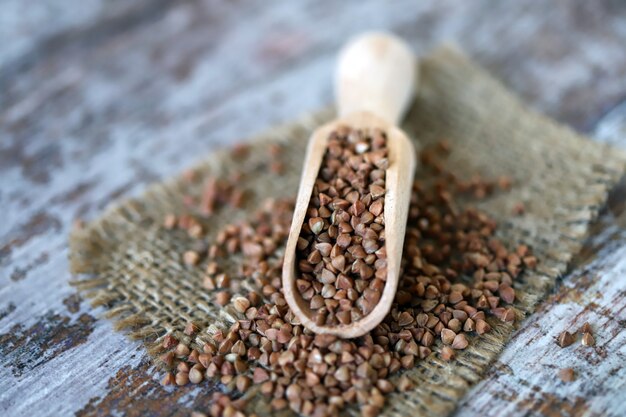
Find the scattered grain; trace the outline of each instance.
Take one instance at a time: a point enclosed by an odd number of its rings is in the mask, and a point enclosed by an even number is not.
[[[451,361],[455,356],[454,350],[450,347],[448,346],[444,346],[441,351],[441,358],[446,361]]]
[[[397,388],[399,392],[405,392],[413,388],[414,386],[413,382],[405,375],[404,375],[398,380],[397,384]]]
[[[572,382],[576,380],[576,376],[575,371],[571,368],[564,368],[559,370],[558,374],[560,379],[564,382]]]
[[[595,340],[591,333],[584,333],[581,340],[582,345],[586,346],[591,347],[595,345]]]
[[[162,343],[162,347],[165,349],[170,349],[176,346],[179,342],[173,335],[169,334],[167,334],[164,338]]]
[[[465,334],[460,334],[456,335],[451,345],[454,349],[460,350],[464,349],[468,346],[468,342],[466,337]]]
[[[174,383],[217,379],[244,394],[254,383],[276,411],[289,408],[304,415],[333,415],[349,404],[360,403],[362,412],[376,414],[382,410],[386,394],[395,389],[388,379],[436,351],[444,361],[453,360],[456,349],[466,349],[470,342],[469,333],[484,334],[492,329],[486,321],[491,316],[507,322],[515,319],[514,309],[508,305],[515,302],[514,281],[524,269],[536,267],[537,261],[527,246],[521,245],[511,251],[494,237],[497,223],[475,208],[462,208],[454,202],[459,191],[478,199],[501,188],[497,182],[474,177],[460,183],[444,167],[438,154],[424,157],[439,177],[433,184],[416,181],[408,218],[401,279],[394,304],[388,316],[369,334],[353,340],[342,340],[332,336],[313,335],[297,321],[286,304],[281,286],[282,249],[288,234],[293,206],[291,201],[268,200],[245,222],[224,225],[213,240],[189,248],[208,257],[203,285],[221,306],[229,305],[241,315],[228,329],[208,331],[213,340],[203,345],[200,352],[167,336],[161,345],[173,355],[163,357],[178,369],[167,379]],[[352,155],[344,154],[345,147],[334,145],[328,148],[334,159],[344,158],[344,164],[331,163],[319,173],[323,183],[317,183],[298,245],[300,279],[296,283],[303,298],[317,307],[319,323],[350,323],[359,320],[376,305],[386,281],[386,255],[384,241],[384,173],[389,164],[384,151],[385,139],[382,132],[373,131],[370,136],[340,128]],[[237,196],[236,184],[210,178],[206,181],[200,211],[208,214]],[[239,403],[220,393],[209,410],[211,416],[238,415],[243,409]],[[190,215],[178,216],[175,223],[188,232],[201,222]],[[225,269],[222,257],[237,256],[237,270]],[[411,389],[411,382],[405,375],[398,380],[397,390]],[[449,344],[442,347],[434,342],[439,336]]]
[[[558,337],[558,345],[562,348],[572,345],[575,341],[575,336],[567,331],[563,331]]]
[[[193,367],[190,371],[188,375],[188,378],[191,383],[196,384],[200,383],[203,379],[204,375],[203,376],[203,371],[199,368]]]
[[[229,302],[231,298],[231,294],[227,291],[222,291],[215,294],[215,300],[217,304],[221,306],[225,306]]]
[[[191,251],[186,251],[183,255],[183,260],[186,265],[190,265],[191,266],[196,265],[199,261],[199,255],[197,252],[190,250]]]
[[[177,217],[173,214],[169,214],[165,216],[163,223],[163,227],[167,229],[172,229],[176,226],[177,222]]]
[[[185,327],[184,332],[186,334],[190,336],[198,332],[199,331],[199,327],[196,323],[190,322],[188,322]]]
[[[183,343],[179,343],[176,347],[176,349],[175,351],[177,356],[182,357],[189,355],[190,351],[189,347]]]
[[[189,382],[189,374],[185,372],[177,372],[176,375],[175,379],[176,385],[181,386],[187,385]]]
[[[162,381],[162,384],[166,386],[170,385],[174,385],[176,383],[176,379],[173,373],[169,372],[167,372],[164,377]]]

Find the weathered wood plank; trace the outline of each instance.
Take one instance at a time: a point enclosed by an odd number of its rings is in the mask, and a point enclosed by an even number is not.
[[[74,293],[67,283],[67,234],[75,217],[92,218],[117,198],[136,194],[149,183],[182,170],[210,150],[331,101],[330,77],[336,49],[350,35],[371,27],[392,29],[406,37],[416,50],[422,53],[443,40],[453,39],[535,107],[583,131],[591,131],[599,117],[626,98],[626,30],[620,17],[626,9],[622,2],[535,2],[528,0],[495,4],[489,1],[459,2],[362,1],[357,5],[347,2],[313,1],[272,3],[262,2],[141,1],[123,2],[82,1],[79,7],[54,0],[43,0],[25,12],[21,1],[0,4],[0,199],[4,220],[0,225],[0,409],[6,415],[69,415],[81,410],[87,415],[123,411],[132,394],[160,406],[137,411],[153,414],[172,414],[180,403],[202,405],[196,389],[179,394],[158,387],[154,374],[144,365],[141,347],[113,331],[108,321],[92,319],[103,313],[68,298]],[[530,368],[539,379],[527,379],[545,394],[522,390],[514,407],[507,406],[511,398],[499,394],[499,384],[523,383],[526,364],[514,360],[522,352],[539,357],[549,351],[551,333],[527,346],[522,341],[532,338],[534,326],[551,325],[554,318],[585,306],[567,301],[565,308],[548,306],[528,321],[502,358],[519,378],[495,373],[469,396],[460,413],[503,411],[520,416],[538,408],[538,399],[562,398],[568,394],[550,368],[537,364]],[[592,263],[586,264],[566,279],[561,291],[575,290],[576,277],[592,265],[602,271],[592,288],[611,289],[621,264],[610,261],[625,246],[620,239],[614,249],[590,248]],[[617,337],[608,342],[600,329],[598,341],[608,343],[606,364],[621,357],[624,341]],[[613,392],[608,388],[586,404],[588,413],[604,410],[598,405]],[[624,380],[624,375],[616,373],[605,384]],[[623,205],[624,192],[615,198]]]

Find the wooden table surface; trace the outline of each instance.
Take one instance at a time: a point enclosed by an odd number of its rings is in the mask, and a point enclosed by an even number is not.
[[[348,36],[372,28],[389,29],[405,37],[421,55],[442,41],[454,41],[535,108],[594,138],[626,149],[626,1],[399,1],[324,1],[270,2],[264,1],[62,0],[0,1],[0,290],[0,416],[184,415],[208,403],[200,388],[168,389],[159,386],[159,375],[148,366],[141,345],[114,331],[100,309],[93,309],[69,287],[67,235],[75,218],[93,219],[118,198],[136,195],[151,182],[171,176],[202,158],[210,150],[331,102],[331,71],[336,50]],[[470,391],[457,410],[458,416],[575,416],[626,415],[626,195],[625,183],[615,190],[583,253],[537,313],[526,320],[483,382]],[[559,349],[554,342],[559,331],[580,326],[587,320],[595,327],[597,347]],[[563,384],[556,375],[559,368],[571,366],[578,372],[577,382]]]

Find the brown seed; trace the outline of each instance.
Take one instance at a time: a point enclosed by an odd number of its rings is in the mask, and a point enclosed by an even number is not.
[[[228,275],[223,273],[224,274],[221,274],[217,275],[215,280],[217,288],[222,288],[220,289],[228,288],[230,285],[230,279]]]
[[[324,284],[332,284],[336,281],[336,277],[334,273],[333,273],[329,270],[325,268],[323,269],[322,270],[321,275],[319,280]]]
[[[251,304],[249,300],[245,297],[239,296],[240,297],[235,297],[233,300],[233,308],[240,313],[245,313],[248,308],[249,308]]]
[[[406,312],[403,312],[399,315],[398,320],[398,325],[401,326],[407,326],[413,323],[414,320],[410,313]]]
[[[197,252],[193,251],[186,251],[183,255],[183,260],[185,264],[190,265],[196,265],[199,261],[199,255]]]
[[[581,334],[588,333],[592,334],[593,332],[590,324],[588,323],[590,322],[585,322],[579,331]]]
[[[218,264],[214,261],[210,261],[207,265],[206,269],[205,270],[206,273],[212,276],[218,273],[219,268]],[[215,256],[212,256],[212,258],[215,258]]]
[[[245,393],[250,387],[252,383],[252,381],[247,376],[243,375],[238,375],[235,380],[236,386],[238,391]]]
[[[503,310],[501,317],[500,317],[502,321],[507,322],[513,322],[515,319],[515,314],[513,310],[514,309],[508,308]]]
[[[297,244],[297,249],[301,251],[305,249],[306,249],[309,244],[309,242],[304,238],[303,237],[299,237]]]
[[[223,414],[224,407],[220,404],[216,403],[213,403],[210,407],[210,413],[211,417],[221,417]]]
[[[351,243],[352,239],[349,234],[345,233],[343,233],[338,236],[336,241],[337,245],[343,248],[347,248]]]
[[[203,280],[203,287],[208,290],[214,290],[216,287],[213,277],[206,275]]]
[[[385,188],[377,185],[373,185],[371,186],[370,187],[370,192],[372,196],[373,199],[376,199],[383,196],[385,193]]]
[[[441,351],[441,358],[446,361],[450,361],[450,360],[454,359],[455,355],[454,351],[451,347],[447,346],[444,346]]]
[[[476,332],[480,335],[484,334],[490,331],[491,329],[490,325],[485,321],[481,319],[477,319],[475,324],[476,330]]]
[[[341,311],[335,314],[340,324],[346,325],[350,324],[352,320],[352,315],[351,311],[347,310],[345,311]]]
[[[329,284],[325,284],[322,289],[321,292],[322,297],[326,299],[334,297],[336,293],[336,289],[333,285]]]
[[[447,325],[449,329],[457,333],[461,330],[462,326],[461,321],[455,318],[454,318],[450,320],[449,320]]]
[[[199,353],[197,350],[193,349],[189,355],[187,359],[189,362],[194,363],[198,363]]]
[[[246,347],[243,341],[241,340],[237,340],[232,346],[230,350],[231,353],[233,353],[238,356],[244,356],[246,353]]]
[[[505,302],[510,304],[514,302],[515,298],[515,292],[513,288],[506,284],[500,284],[499,289],[498,291],[500,296]]]
[[[370,213],[374,215],[374,216],[378,216],[382,214],[384,201],[383,199],[377,199],[370,205],[368,209]]]
[[[584,346],[594,346],[595,344],[595,340],[591,333],[584,333],[582,337],[581,342]]]
[[[404,355],[400,360],[401,364],[404,369],[411,369],[414,367],[414,363],[415,357],[414,355]]]
[[[221,292],[216,293],[215,298],[216,303],[221,306],[225,306],[230,300],[231,296],[229,292],[225,291],[221,291]]]
[[[307,262],[314,265],[320,263],[322,260],[322,256],[319,250],[314,250],[309,254],[307,258]]]
[[[174,357],[175,357],[174,352],[171,352],[171,351],[161,355],[160,359],[167,367],[171,367],[173,363]]]
[[[274,383],[271,381],[267,381],[260,384],[260,392],[265,396],[269,396],[273,395],[274,391]]]
[[[397,384],[397,388],[399,392],[405,392],[413,388],[414,386],[413,382],[405,375],[404,375],[398,380]]]
[[[285,392],[286,397],[291,401],[296,401],[300,399],[302,394],[302,390],[300,386],[294,383],[288,386]]]
[[[376,385],[380,391],[386,394],[391,393],[394,389],[394,385],[390,382],[384,379],[380,379],[376,381]]]
[[[420,359],[424,359],[428,357],[432,352],[430,348],[424,346],[420,346],[419,349],[419,355]]]
[[[435,339],[432,333],[429,332],[431,331],[426,331],[428,332],[425,332],[422,338],[422,344],[427,347],[434,345]]]
[[[324,225],[324,221],[322,218],[318,217],[314,217],[314,218],[309,219],[309,226],[311,231],[315,234],[320,234],[323,229]]]
[[[212,362],[213,363],[210,363],[206,370],[205,375],[208,378],[212,378],[218,375],[219,371],[217,364]]]
[[[188,232],[189,236],[193,238],[200,238],[203,232],[203,227],[199,224],[195,224],[190,227],[189,226]]]
[[[572,345],[575,341],[575,336],[570,333],[566,331],[563,331],[558,337],[558,345],[562,348]]]
[[[172,229],[176,226],[177,220],[176,216],[173,214],[167,214],[164,219],[163,224],[164,228],[168,229]]]
[[[269,380],[269,374],[262,368],[256,367],[253,373],[253,380],[254,384],[259,384]]]
[[[189,374],[184,372],[177,372],[175,379],[176,385],[181,386],[183,386],[189,383]]]
[[[175,351],[177,356],[181,357],[185,357],[190,354],[190,350],[188,346],[182,343],[179,343],[177,346]]]
[[[218,353],[220,354],[224,354],[228,353],[233,346],[234,342],[231,338],[228,338],[221,341],[218,347]]]
[[[252,291],[247,294],[247,297],[250,302],[252,306],[258,306],[261,302],[261,297],[257,292],[253,291]]]
[[[462,333],[457,335],[456,335],[451,345],[453,349],[461,350],[466,348],[468,346],[468,342],[465,335]]]
[[[209,354],[213,354],[217,353],[217,348],[215,345],[215,344],[208,342],[209,343],[204,343],[203,348],[203,352]]]
[[[449,296],[448,299],[449,303],[451,304],[455,304],[463,300],[463,297],[461,293],[457,291],[452,291]]]
[[[191,368],[189,364],[185,362],[181,361],[182,362],[179,362],[177,366],[177,370],[180,372],[188,373],[189,372]]]
[[[456,336],[455,332],[449,329],[445,329],[441,330],[441,340],[442,340],[444,344],[448,345],[452,344]]]
[[[203,372],[199,369],[195,367],[193,367],[190,371],[188,375],[188,378],[191,383],[196,384],[200,383],[203,379]]]
[[[248,241],[245,241],[242,245],[242,252],[243,252],[245,256],[256,259],[260,258],[263,254],[263,248],[260,244]]]
[[[350,380],[350,372],[348,367],[347,366],[343,366],[339,368],[338,368],[334,375],[334,376],[337,380],[342,382],[346,382]]]
[[[526,256],[528,257],[524,257],[523,260],[524,263],[528,268],[533,269],[536,267],[537,261],[536,257],[532,256]]]
[[[184,333],[190,336],[198,332],[199,330],[199,326],[196,324],[192,322],[188,322],[184,330]]]
[[[345,267],[346,263],[346,261],[345,256],[341,255],[332,258],[331,262],[332,266],[338,270],[339,271],[343,271]]]
[[[316,310],[324,306],[325,305],[323,296],[321,295],[316,295],[311,298],[310,305],[311,310]]]
[[[274,411],[279,411],[285,409],[288,405],[288,401],[282,398],[274,398],[270,403],[271,406]]]
[[[167,385],[172,385],[176,383],[176,379],[173,373],[169,372],[167,372],[164,377],[162,381],[162,385],[169,386]]]
[[[207,353],[203,353],[198,356],[198,363],[200,363],[204,368],[208,368],[209,365],[212,358],[212,355]]]
[[[167,334],[164,338],[162,343],[162,347],[165,349],[170,349],[176,346],[179,342],[173,335],[169,334]]]
[[[558,374],[560,379],[564,382],[572,382],[576,380],[576,376],[575,371],[571,368],[562,368],[564,369],[560,369]]]
[[[377,407],[372,405],[367,404],[361,407],[361,416],[364,417],[375,417],[379,415],[381,410]]]

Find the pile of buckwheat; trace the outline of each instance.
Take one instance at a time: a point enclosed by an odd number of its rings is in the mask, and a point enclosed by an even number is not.
[[[453,360],[457,352],[467,348],[472,339],[490,331],[487,316],[506,322],[515,321],[513,282],[524,268],[534,268],[536,260],[524,244],[510,251],[495,236],[496,222],[484,213],[472,208],[459,208],[457,198],[486,198],[499,188],[507,190],[511,183],[505,176],[495,181],[485,181],[477,177],[462,182],[443,168],[441,161],[449,151],[449,144],[445,141],[421,154],[422,168],[432,170],[432,178],[427,182],[415,181],[407,226],[400,285],[391,312],[371,333],[356,339],[345,340],[329,335],[316,335],[303,328],[289,309],[281,290],[282,251],[288,235],[293,207],[293,201],[269,200],[247,221],[225,225],[205,251],[190,250],[182,254],[183,261],[191,267],[203,267],[206,271],[204,286],[215,294],[215,303],[221,306],[231,305],[240,317],[230,328],[197,335],[200,327],[193,322],[187,325],[184,333],[201,341],[209,335],[212,339],[203,344],[188,346],[169,334],[162,339],[162,361],[170,370],[164,378],[164,384],[197,384],[206,379],[218,379],[225,385],[225,393],[216,392],[211,408],[194,415],[218,417],[245,416],[247,401],[259,391],[275,411],[289,409],[306,416],[332,416],[351,404],[358,404],[364,417],[377,416],[385,404],[385,395],[395,390],[406,391],[412,388],[412,381],[401,373],[433,354],[447,361]],[[382,204],[372,212],[372,205],[384,197],[384,174],[371,172],[384,169],[383,152],[378,162],[370,161],[375,167],[368,167],[371,182],[356,189],[359,202],[368,189],[372,198],[366,205],[372,216],[369,232],[357,231],[359,224],[350,224],[354,215],[363,220],[363,210],[350,211],[357,200],[353,195],[343,197],[348,203],[341,209],[350,214],[349,224],[351,241],[362,232],[371,236],[377,247],[364,250],[366,256],[348,259],[349,245],[343,253],[345,264],[331,265],[335,270],[355,274],[354,283],[369,276],[368,265],[376,281],[376,263],[383,259],[384,228],[373,227],[383,212]],[[164,227],[185,229],[193,239],[206,240],[199,218],[187,214],[166,216]],[[327,247],[319,248],[320,234],[327,233],[331,239],[330,222],[325,221],[318,234],[316,223],[308,226],[314,234],[308,244],[320,252],[321,264],[335,274],[323,257]],[[228,254],[242,257],[235,277],[222,271],[217,260]],[[324,285],[315,287],[311,300],[318,294],[326,301],[334,298],[341,289],[334,281],[335,294]],[[328,219],[326,212],[320,213],[325,197],[319,197],[308,217]],[[357,296],[355,306],[350,306],[349,320],[367,312]],[[349,145],[337,144],[337,150],[356,152],[363,134]],[[376,135],[367,136],[369,148],[365,152],[380,150]],[[210,188],[213,196],[203,196],[202,204],[213,207],[214,188]],[[271,163],[276,165],[279,151],[273,147]],[[372,192],[371,184],[382,186],[382,193]],[[307,261],[315,251],[301,252]],[[328,324],[335,321],[329,313],[325,318]],[[315,274],[310,285],[320,282]],[[349,319],[335,314],[337,321]],[[362,260],[356,268],[351,268],[357,260]],[[324,182],[333,182],[322,174]]]
[[[370,313],[379,301],[387,278],[384,217],[385,171],[388,166],[386,139],[385,133],[377,129],[370,131],[356,130],[343,126],[330,134],[325,155],[313,189],[305,219],[297,245],[298,273],[296,285],[302,297],[309,302],[317,324],[332,326],[339,324],[347,325]]]

